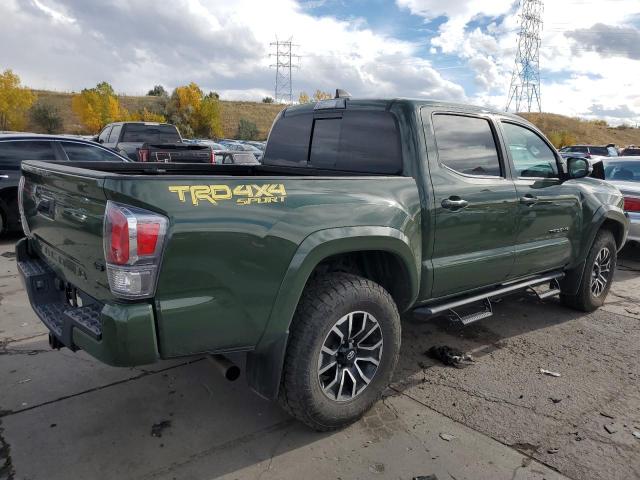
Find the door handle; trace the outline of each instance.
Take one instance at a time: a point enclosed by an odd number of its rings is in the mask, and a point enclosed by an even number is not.
[[[464,208],[468,206],[468,201],[461,199],[458,197],[450,197],[442,200],[441,204],[443,208],[454,210],[460,209]]]
[[[520,198],[520,203],[526,205],[530,206],[535,204],[539,201],[538,197],[535,196],[530,194],[528,194]]]

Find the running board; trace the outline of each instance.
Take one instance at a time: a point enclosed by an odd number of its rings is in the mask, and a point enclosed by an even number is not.
[[[559,280],[563,278],[565,274],[562,271],[549,274],[533,278],[523,281],[515,282],[494,290],[437,305],[414,308],[414,312],[428,316],[433,316],[448,311],[453,311],[457,308],[477,302],[484,301],[485,305],[485,311],[467,316],[473,318],[465,324],[467,324],[492,315],[486,312],[490,311],[490,302],[491,298],[499,297],[519,290],[523,290],[546,283],[554,284],[549,290],[540,294],[536,293],[541,299],[549,297],[560,293],[559,286]],[[459,319],[466,318],[455,314]],[[486,306],[487,302],[489,305],[489,310]]]
[[[455,321],[459,321],[462,325],[466,326],[482,319],[487,318],[493,315],[493,312],[491,302],[489,299],[485,299],[483,302],[484,309],[464,315],[462,315],[457,311],[453,309],[449,310],[450,314],[449,316],[451,320]]]
[[[559,281],[557,278],[552,279],[549,284],[548,290],[540,292],[532,286],[528,288],[537,296],[539,300],[543,300],[547,298],[555,296],[561,293]]]

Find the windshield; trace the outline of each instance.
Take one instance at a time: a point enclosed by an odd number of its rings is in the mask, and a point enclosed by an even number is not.
[[[171,125],[156,125],[134,124],[126,124],[122,142],[147,143],[175,143],[180,142],[180,137],[175,126]]]
[[[640,161],[626,161],[622,162],[609,162],[605,164],[605,179],[614,181],[618,180],[625,181],[631,181],[640,182]]]

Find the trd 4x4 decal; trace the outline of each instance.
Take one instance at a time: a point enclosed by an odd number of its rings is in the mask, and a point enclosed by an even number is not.
[[[283,203],[287,195],[284,184],[264,184],[260,185],[256,184],[238,185],[232,188],[229,185],[219,184],[217,185],[187,185],[169,186],[169,191],[178,195],[179,201],[185,203],[189,200],[195,207],[202,202],[208,202],[216,206],[221,201],[231,200],[235,199],[235,203],[242,205],[271,203]]]

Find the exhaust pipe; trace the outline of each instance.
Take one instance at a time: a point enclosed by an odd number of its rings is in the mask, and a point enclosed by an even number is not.
[[[240,368],[225,356],[218,354],[210,355],[206,357],[211,364],[215,366],[218,371],[223,375],[226,380],[230,381],[234,381],[238,379],[240,375]]]

